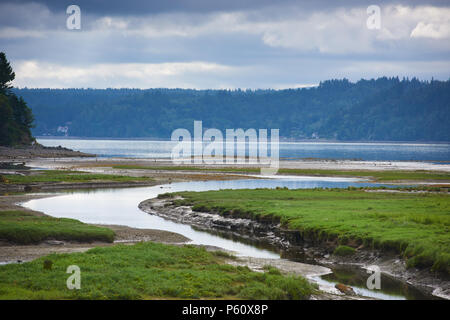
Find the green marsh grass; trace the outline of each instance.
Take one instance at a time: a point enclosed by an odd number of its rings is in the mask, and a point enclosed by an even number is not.
[[[386,170],[380,171],[358,170],[349,170],[345,171],[339,170],[300,169],[299,169],[280,168],[278,171],[279,174],[316,176],[330,176],[353,177],[361,177],[377,181],[389,181],[408,180],[412,181],[423,180],[445,180],[450,181],[450,173],[446,172],[426,171],[421,170],[415,171],[410,171]],[[218,172],[241,173],[259,173],[261,168],[251,168],[253,167],[244,168],[222,167],[212,168],[189,166],[150,166],[128,165],[116,165],[112,167],[116,169],[141,170],[153,170],[176,171],[205,171]]]
[[[336,247],[333,253],[334,255],[341,256],[350,256],[356,253],[356,249],[345,245],[340,245]]]
[[[13,174],[3,175],[3,183],[10,184],[25,184],[29,183],[52,182],[69,182],[76,183],[98,181],[128,182],[131,181],[150,181],[151,179],[143,177],[136,177],[105,174],[96,174],[78,171],[52,170],[43,170],[41,171],[34,171],[33,174],[27,175],[11,175]]]
[[[61,218],[56,218],[48,216],[37,216],[32,213],[24,211],[0,211],[0,239],[19,244],[32,244],[51,239],[58,240],[85,242],[101,241],[106,242],[113,242],[114,238],[114,233],[111,229],[89,225],[73,219]]]
[[[203,298],[216,299],[306,299],[316,290],[305,278],[293,276],[284,276],[275,272],[260,273],[251,271],[248,267],[237,267],[225,264],[222,259],[202,248],[191,246],[177,246],[146,242],[133,245],[118,245],[91,249],[84,253],[54,254],[26,263],[0,266],[0,299],[153,299],[157,298],[176,299],[199,299]],[[79,266],[81,273],[81,290],[69,290],[66,286],[66,281],[69,275],[65,271],[70,264]],[[52,270],[43,270],[43,264],[45,260],[52,261]]]
[[[293,230],[298,230],[302,236],[319,240],[328,240],[337,241],[341,246],[351,242],[369,248],[375,248],[400,254],[408,261],[408,266],[428,268],[450,274],[450,195],[446,193],[417,193],[368,192],[355,188],[347,189],[303,189],[293,190],[281,189],[227,190],[200,192],[181,192],[176,194],[183,196],[184,200],[174,200],[175,205],[192,205],[194,210],[207,212],[212,211],[223,215],[250,218],[262,221],[279,222],[284,226]]]

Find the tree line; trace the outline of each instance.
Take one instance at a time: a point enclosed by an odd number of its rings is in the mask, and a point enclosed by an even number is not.
[[[33,130],[34,135],[66,135],[80,137],[147,137],[169,139],[172,131],[178,128],[192,129],[194,120],[203,120],[203,128],[216,128],[222,130],[229,128],[280,128],[280,136],[291,139],[325,139],[349,141],[361,140],[372,141],[450,141],[450,81],[421,81],[415,78],[405,79],[381,77],[377,79],[361,80],[354,83],[346,79],[324,81],[312,88],[277,90],[238,90],[136,89],[14,89],[15,93],[26,100],[36,116],[36,126]]]

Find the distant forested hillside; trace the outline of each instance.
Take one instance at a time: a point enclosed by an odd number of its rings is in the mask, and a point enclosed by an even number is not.
[[[14,89],[16,93],[24,98],[32,109],[36,119],[35,135],[65,135],[83,137],[149,137],[170,138],[171,132],[178,127],[192,130],[194,120],[203,120],[203,128],[212,127],[222,130],[229,128],[280,128],[280,136],[295,139],[307,139],[316,138],[346,140],[435,141],[450,141],[450,81],[439,81],[423,82],[416,79],[409,80],[383,77],[375,80],[361,80],[354,84],[345,79],[324,81],[318,87],[306,89],[268,90],[247,91],[162,89],[139,90],[135,89],[109,89],[105,90],[83,89]]]

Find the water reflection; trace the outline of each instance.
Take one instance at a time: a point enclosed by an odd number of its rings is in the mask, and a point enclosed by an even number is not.
[[[31,200],[24,204],[27,208],[45,212],[51,216],[73,218],[87,223],[100,224],[113,224],[124,225],[136,228],[142,228],[166,230],[181,234],[191,239],[194,244],[212,245],[222,247],[228,250],[234,251],[239,255],[267,258],[279,258],[279,254],[272,250],[260,249],[229,239],[225,239],[219,236],[196,230],[187,225],[166,220],[157,216],[147,214],[138,209],[137,205],[143,200],[155,197],[162,193],[181,191],[200,191],[226,189],[245,189],[287,187],[292,189],[301,188],[329,187],[344,188],[348,186],[368,186],[372,184],[354,182],[354,179],[342,179],[329,181],[325,178],[315,178],[320,180],[313,180],[301,177],[293,179],[258,179],[203,182],[199,181],[176,183],[153,187],[100,189],[68,192],[56,197]]]
[[[400,300],[411,299],[418,300],[437,299],[437,298],[424,293],[418,289],[404,282],[394,279],[386,274],[381,274],[381,290],[371,290],[367,289],[366,284],[367,279],[370,275],[359,268],[346,266],[344,267],[333,268],[333,273],[321,277],[321,279],[334,283],[344,283],[352,287],[356,293],[364,296],[387,300]]]

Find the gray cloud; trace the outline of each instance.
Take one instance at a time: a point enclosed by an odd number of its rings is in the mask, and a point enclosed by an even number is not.
[[[77,1],[82,11],[82,29],[74,31],[65,29],[65,8],[69,3],[59,1],[0,3],[0,46],[17,69],[17,86],[64,87],[177,87],[216,88],[226,87],[277,88],[315,84],[324,79],[345,77],[355,80],[380,76],[416,76],[426,79],[432,78],[448,79],[450,75],[450,6],[443,1],[412,1],[404,2],[378,1],[382,11],[382,30],[368,30],[366,26],[366,6],[373,1],[302,1],[181,1],[159,1]]]
[[[372,4],[376,4],[381,6],[393,3],[414,6],[422,5],[445,6],[449,5],[447,0],[399,0],[395,1],[389,0],[347,0],[343,1],[329,0],[316,1],[304,0],[207,0],[134,0],[121,1],[101,0],[77,0],[73,1],[51,0],[40,1],[32,1],[43,4],[54,12],[64,12],[68,5],[74,4],[78,5],[91,14],[104,15],[143,15],[178,12],[195,13],[204,13],[218,11],[235,11],[260,9],[267,6],[274,7],[282,7],[288,5],[294,5],[301,8],[305,11],[317,11],[330,10],[341,7],[368,6]],[[13,3],[29,3],[29,0],[14,0]]]

